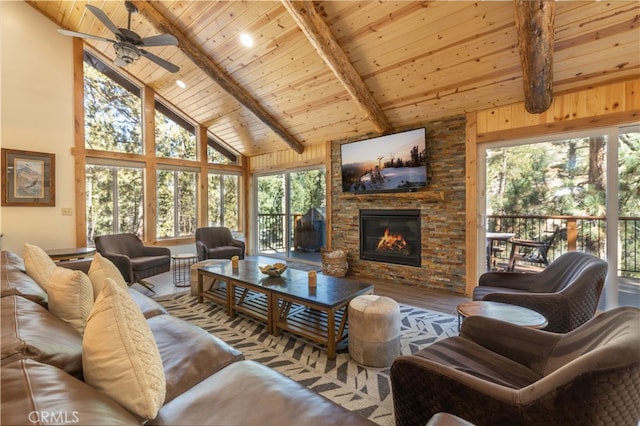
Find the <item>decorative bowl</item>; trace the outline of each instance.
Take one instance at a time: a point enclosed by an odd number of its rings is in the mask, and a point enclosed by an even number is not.
[[[287,265],[286,265],[282,263],[275,263],[272,265],[268,265],[260,266],[258,267],[262,273],[271,277],[278,277],[287,269]]]

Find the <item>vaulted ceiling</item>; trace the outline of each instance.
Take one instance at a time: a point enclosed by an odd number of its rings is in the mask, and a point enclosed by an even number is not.
[[[513,1],[436,1],[418,2],[342,1],[300,2],[284,1],[133,1],[140,13],[132,15],[131,29],[144,38],[169,31],[179,39],[179,46],[145,48],[150,52],[181,67],[175,75],[143,57],[127,67],[126,71],[196,122],[208,128],[210,133],[242,155],[250,156],[290,148],[300,152],[309,144],[392,131],[441,118],[525,100]],[[555,94],[640,77],[640,2],[635,1],[562,1],[555,4],[552,88]],[[63,29],[111,38],[114,34],[84,6],[88,3],[100,8],[116,26],[127,29],[127,11],[123,1],[46,1],[27,1]],[[112,44],[103,41],[85,40],[109,60],[116,58]],[[245,32],[253,36],[255,43],[250,49],[242,45],[238,36]],[[176,86],[178,78],[187,84],[185,89]],[[51,37],[65,37],[55,32]]]

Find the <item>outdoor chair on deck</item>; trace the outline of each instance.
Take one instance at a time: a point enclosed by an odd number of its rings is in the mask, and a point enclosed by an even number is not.
[[[137,283],[142,285],[153,292],[152,285],[142,279],[163,273],[169,271],[171,266],[171,253],[169,248],[165,247],[161,247],[145,246],[141,240],[135,234],[129,233],[123,233],[121,234],[115,234],[99,236],[95,238],[95,244],[97,252],[112,262],[118,268],[126,282],[130,284]]]
[[[507,269],[509,271],[514,271],[516,262],[519,261],[547,266],[549,265],[548,252],[558,238],[566,238],[566,229],[558,227],[552,234],[540,240],[514,239],[510,240],[511,244],[511,251]]]

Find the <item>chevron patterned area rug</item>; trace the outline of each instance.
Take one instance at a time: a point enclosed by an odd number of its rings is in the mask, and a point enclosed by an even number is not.
[[[256,361],[276,370],[348,409],[357,412],[381,425],[394,425],[393,406],[389,373],[391,369],[365,367],[352,360],[347,352],[339,353],[335,360],[328,360],[322,346],[285,332],[276,337],[267,333],[265,325],[246,316],[239,315],[235,318],[228,317],[222,307],[209,301],[198,303],[197,298],[186,292],[156,298],[172,315],[192,323],[215,335],[244,353],[246,358]],[[446,337],[458,334],[457,317],[401,304],[401,354],[406,355],[411,354],[429,344]]]

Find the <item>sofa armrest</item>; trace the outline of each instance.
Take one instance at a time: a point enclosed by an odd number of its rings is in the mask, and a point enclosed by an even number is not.
[[[483,316],[472,316],[465,319],[460,330],[460,336],[472,341],[481,346],[493,352],[497,353],[531,369],[543,376],[546,361],[563,335],[528,328]]]

